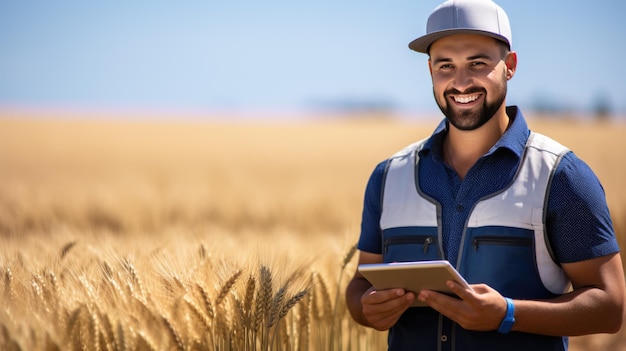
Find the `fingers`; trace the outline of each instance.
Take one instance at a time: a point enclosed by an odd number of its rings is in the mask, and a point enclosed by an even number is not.
[[[446,285],[461,299],[471,304],[473,301],[477,301],[477,299],[479,292],[475,291],[472,287],[465,287],[458,283],[453,281],[447,281]],[[476,289],[482,289],[482,286],[476,285]]]
[[[378,330],[386,330],[395,324],[402,314],[412,304],[415,299],[415,295],[411,292],[406,292],[402,289],[376,290],[370,289],[362,296],[361,301],[363,308],[363,315],[372,327]]]
[[[427,304],[434,309],[440,312],[450,318],[458,313],[458,310],[462,308],[463,302],[461,299],[437,292],[428,290],[421,290],[418,296],[418,300]],[[459,291],[464,288],[459,286],[457,291],[449,283],[449,287],[453,290],[453,292],[462,297],[458,294],[467,295],[469,294],[464,291]]]
[[[454,282],[450,281],[446,284],[459,298],[453,297],[432,291],[422,291],[418,296],[419,300],[426,303],[434,309],[460,324],[463,328],[473,330],[496,330],[506,310],[506,303],[503,297],[495,290],[486,285],[482,284],[473,285],[468,288],[462,286]]]

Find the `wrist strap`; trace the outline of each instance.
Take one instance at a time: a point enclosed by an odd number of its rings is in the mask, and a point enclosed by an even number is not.
[[[506,314],[499,327],[498,332],[501,333],[508,333],[512,328],[515,321],[514,315],[515,309],[515,307],[512,299],[510,298],[506,298],[505,296],[505,300],[507,304],[507,307]]]

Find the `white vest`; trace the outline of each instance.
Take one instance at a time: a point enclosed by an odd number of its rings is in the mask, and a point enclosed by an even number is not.
[[[511,184],[503,190],[480,199],[474,206],[464,229],[456,268],[464,275],[474,275],[474,271],[483,269],[485,261],[497,256],[497,251],[482,250],[477,251],[476,244],[480,238],[474,237],[474,233],[478,233],[486,227],[506,239],[510,232],[530,233],[526,239],[532,246],[535,267],[527,267],[527,270],[535,271],[544,288],[554,294],[563,294],[569,287],[569,282],[561,267],[553,260],[545,230],[545,215],[552,176],[562,156],[569,150],[555,141],[543,135],[531,132],[519,167]],[[414,228],[417,233],[423,228],[436,228],[438,257],[422,257],[416,256],[410,260],[426,260],[443,258],[441,230],[441,209],[439,203],[420,191],[417,171],[419,160],[418,153],[423,147],[427,138],[409,146],[391,157],[384,180],[380,225],[383,233],[383,241],[390,239],[385,236],[397,229],[408,228],[408,233]],[[472,249],[478,252],[491,252],[489,258],[479,257]],[[494,282],[501,281],[503,273],[499,272],[497,277],[492,277]],[[387,257],[385,261],[393,261],[395,257]],[[482,281],[472,281],[468,279],[469,283],[482,283]],[[496,257],[494,264],[499,264]]]

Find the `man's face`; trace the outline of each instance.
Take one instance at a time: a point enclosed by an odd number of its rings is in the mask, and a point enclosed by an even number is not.
[[[436,102],[441,110],[453,126],[461,130],[474,130],[488,122],[503,105],[507,91],[507,80],[512,77],[516,62],[513,63],[513,70],[508,70],[507,64],[516,57],[503,59],[501,48],[493,38],[472,34],[460,34],[444,37],[434,42],[430,48],[429,66],[433,83],[433,90]]]

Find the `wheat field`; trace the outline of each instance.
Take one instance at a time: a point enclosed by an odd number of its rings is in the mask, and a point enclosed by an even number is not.
[[[405,145],[430,134],[438,122],[432,118],[397,119],[381,117],[295,119],[291,121],[207,119],[170,116],[163,118],[69,114],[26,113],[0,112],[0,350],[380,350],[386,347],[386,334],[357,326],[350,318],[343,301],[343,291],[356,266],[355,245],[358,236],[363,193],[368,176],[377,163]],[[626,242],[626,194],[620,176],[626,172],[626,125],[549,119],[529,118],[531,127],[566,144],[591,165],[603,182],[621,246]],[[616,334],[571,338],[571,350],[622,350],[626,345],[626,330]]]

